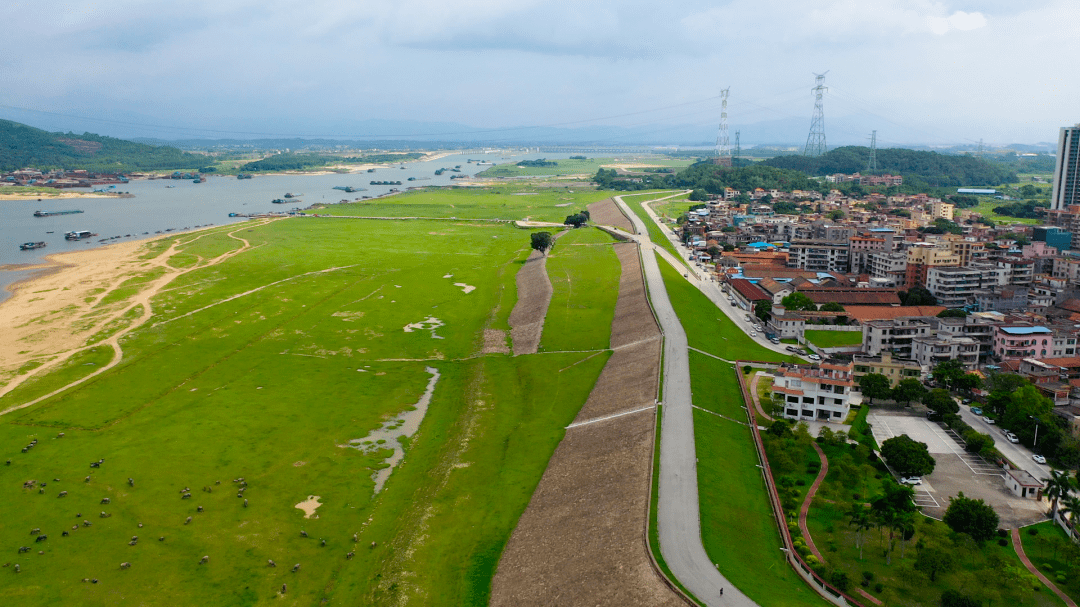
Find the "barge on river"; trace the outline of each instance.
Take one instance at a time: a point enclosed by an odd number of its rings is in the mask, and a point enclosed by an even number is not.
[[[82,210],[74,210],[52,211],[41,211],[39,210],[34,212],[34,217],[45,217],[62,215],[79,214],[85,212]]]
[[[19,248],[22,250],[31,250],[43,248],[46,246],[46,242],[42,241],[36,242],[29,242],[21,244]]]
[[[79,231],[73,231],[67,232],[64,236],[66,240],[81,240],[99,235],[86,230],[81,230]]]

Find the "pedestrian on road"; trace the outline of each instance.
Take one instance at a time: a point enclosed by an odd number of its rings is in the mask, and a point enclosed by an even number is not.
[[[722,586],[720,590],[720,595],[722,596],[724,592],[724,588]]]

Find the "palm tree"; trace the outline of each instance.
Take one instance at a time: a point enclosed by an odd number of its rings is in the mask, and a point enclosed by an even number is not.
[[[1063,515],[1068,515],[1069,517],[1070,526],[1073,526],[1075,516],[1080,513],[1080,498],[1073,496],[1063,499],[1062,504],[1061,511]]]
[[[1070,498],[1071,491],[1074,489],[1074,481],[1069,475],[1068,471],[1051,470],[1051,478],[1043,480],[1047,483],[1045,494],[1052,499],[1051,520],[1055,519],[1058,510],[1059,500],[1064,501]]]
[[[860,503],[854,503],[848,514],[850,518],[849,525],[855,527],[856,537],[856,545],[859,549],[859,559],[863,560],[863,547],[864,543],[863,536],[863,532],[873,527],[869,511]]]
[[[910,538],[914,533],[915,512],[902,511],[897,514],[894,521],[894,525],[900,536],[901,552],[901,559],[904,558],[906,540]]]

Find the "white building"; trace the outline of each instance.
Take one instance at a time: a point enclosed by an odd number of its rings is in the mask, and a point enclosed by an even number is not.
[[[1071,205],[1080,204],[1080,123],[1072,127],[1064,127],[1060,129],[1051,199],[1051,210],[1066,210]]]
[[[778,370],[772,388],[772,398],[776,404],[784,403],[784,417],[793,420],[824,421],[843,422],[847,417],[850,408],[854,384],[853,363],[841,364],[822,363],[818,365],[782,365]]]

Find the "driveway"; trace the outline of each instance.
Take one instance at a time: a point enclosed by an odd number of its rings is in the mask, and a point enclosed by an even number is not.
[[[988,424],[981,417],[971,413],[969,407],[961,405],[959,414],[964,421],[978,431],[992,436],[995,442],[995,446],[1003,455],[1020,468],[1027,471],[1038,479],[1050,479],[1051,466],[1037,463],[1032,460],[1033,451],[1020,444],[1009,443],[1003,433],[1000,426]]]

